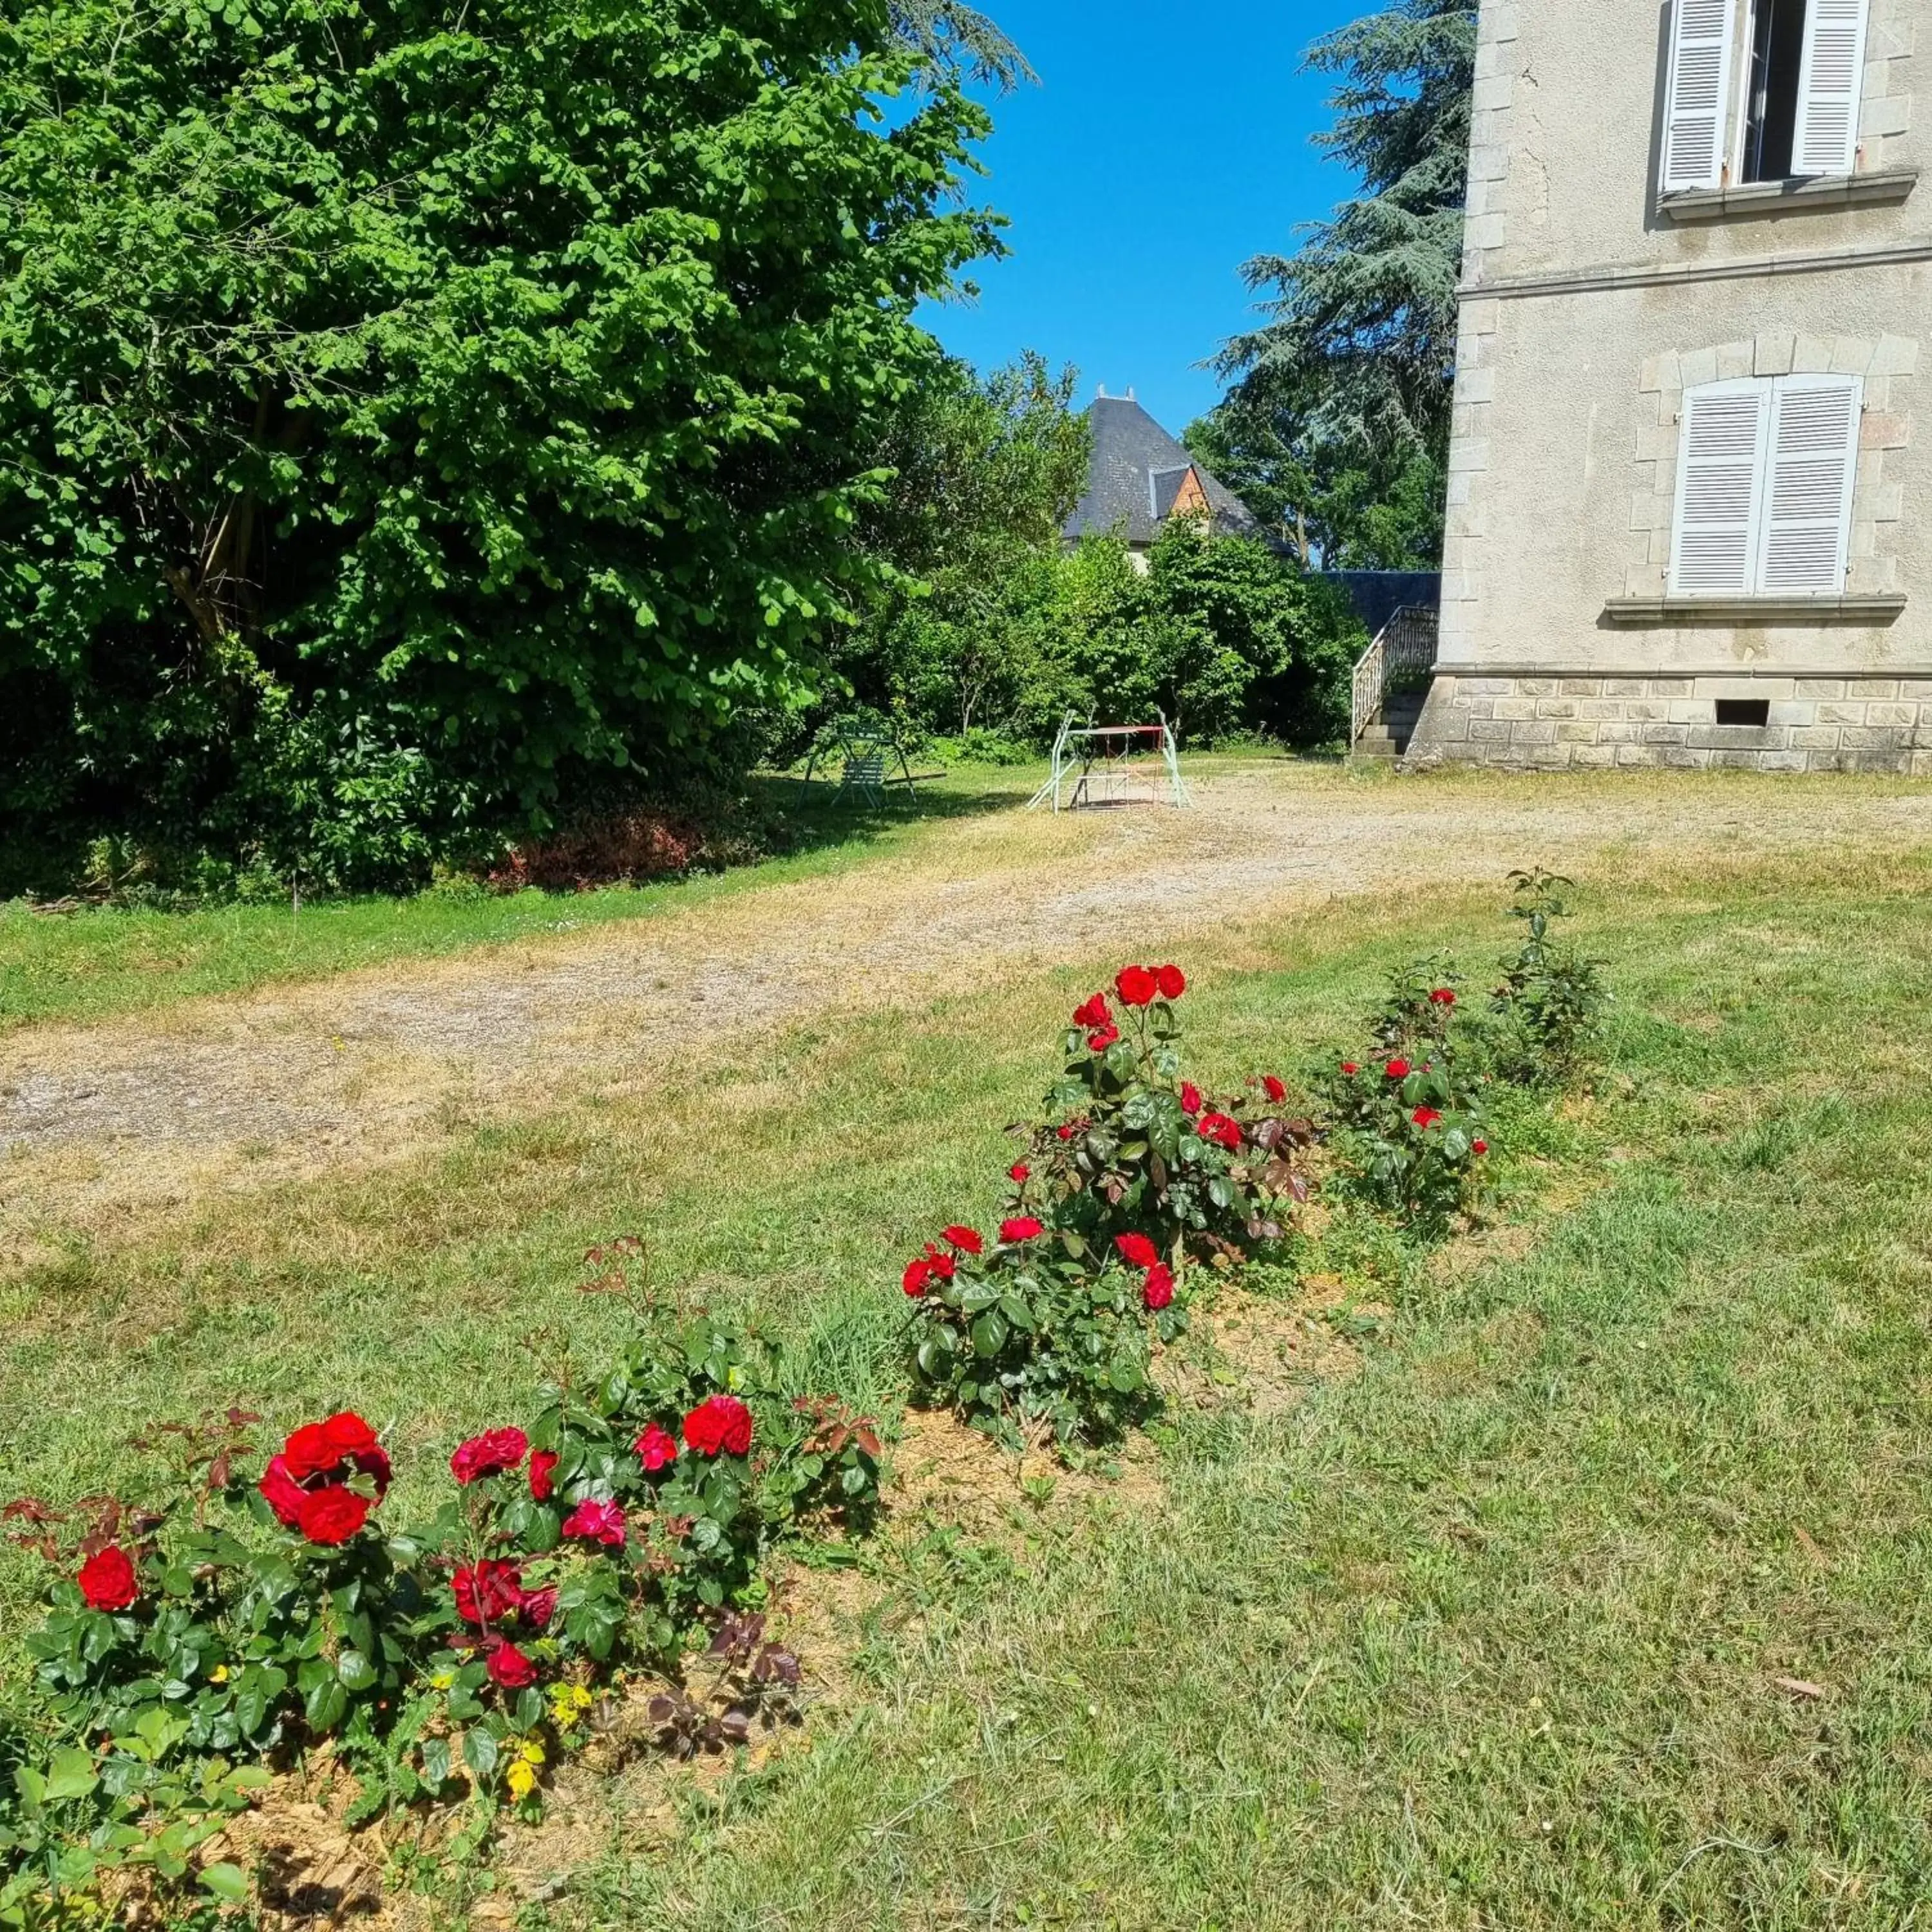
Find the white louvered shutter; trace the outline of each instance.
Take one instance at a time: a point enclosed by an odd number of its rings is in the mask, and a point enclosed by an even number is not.
[[[1766,594],[1840,595],[1845,584],[1850,518],[1862,408],[1862,387],[1857,378],[1824,376],[1783,378],[1774,385],[1765,506],[1760,523],[1762,552],[1756,587]]]
[[[1741,595],[1750,592],[1761,544],[1760,516],[1773,389],[1770,382],[1736,380],[1706,386],[1688,392],[1684,398],[1671,558],[1670,592],[1681,596]]]
[[[1869,0],[1809,0],[1805,25],[1792,164],[1794,172],[1801,176],[1850,174],[1855,167]]]
[[[1736,0],[1673,0],[1660,184],[1666,191],[1719,185],[1721,180],[1729,77],[1736,31]]]

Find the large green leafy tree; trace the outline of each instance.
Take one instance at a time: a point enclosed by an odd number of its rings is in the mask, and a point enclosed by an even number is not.
[[[991,243],[991,227],[953,193],[984,116],[908,44],[885,0],[310,0],[10,1],[0,19],[0,804],[14,856],[104,831],[291,865],[346,880],[408,871],[452,838],[541,820],[598,774],[692,753],[744,705],[802,701],[833,620],[868,591],[877,566],[851,532],[878,491],[880,430],[933,365],[911,311]]]
[[[1031,352],[982,379],[964,362],[950,358],[892,421],[876,458],[893,478],[862,526],[862,538],[884,565],[887,585],[841,655],[841,665],[859,702],[915,724],[957,731],[1009,727],[1042,646],[1062,526],[1084,485],[1090,448],[1088,423],[1070,406],[1076,378],[1071,368],[1055,373],[1038,353]]]
[[[1264,325],[1228,344],[1220,366],[1237,381],[1222,407],[1190,436],[1205,459],[1264,515],[1329,562],[1397,567],[1430,560],[1439,553],[1442,484],[1448,441],[1478,0],[1403,0],[1324,38],[1310,50],[1309,66],[1336,76],[1334,124],[1317,143],[1358,174],[1362,188],[1292,255],[1262,254],[1244,266],[1250,286],[1266,292]]]

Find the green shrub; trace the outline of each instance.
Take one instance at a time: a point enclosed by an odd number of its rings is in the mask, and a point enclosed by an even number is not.
[[[1510,914],[1525,923],[1524,941],[1515,956],[1504,962],[1504,976],[1492,998],[1490,1052],[1498,1076],[1526,1086],[1556,1088],[1574,1083],[1601,1052],[1604,1012],[1611,1000],[1600,963],[1550,936],[1551,922],[1568,914],[1563,894],[1574,881],[1539,868],[1510,874],[1515,901]]]
[[[1184,1328],[1190,1269],[1204,1261],[1224,1270],[1282,1238],[1286,1222],[1309,1191],[1294,1157],[1314,1140],[1313,1124],[1285,1116],[1286,1086],[1268,1076],[1240,1096],[1212,1100],[1181,1075],[1177,1002],[1186,989],[1184,974],[1171,965],[1124,968],[1114,982],[1120,1013],[1097,992],[1076,1010],[1066,1037],[1066,1070],[1046,1096],[1046,1120],[1031,1131],[1025,1155],[1010,1169],[1010,1209],[990,1249],[976,1229],[955,1225],[908,1265],[901,1284],[914,1303],[911,1353],[922,1391],[1012,1445],[1041,1426],[1065,1444],[1113,1435],[1148,1406],[1150,1340],[1171,1340]]]
[[[92,836],[136,838],[184,872],[203,854],[346,887],[390,887],[422,878],[434,857],[534,830],[610,772],[683,770],[749,705],[795,708],[814,695],[830,638],[881,583],[882,562],[854,532],[884,493],[878,454],[902,405],[944,366],[914,311],[993,244],[991,221],[955,194],[988,118],[946,70],[906,50],[884,0],[508,4],[463,14],[410,3],[326,16],[302,0],[255,0],[245,14],[168,0],[134,16],[103,0],[20,0],[0,26],[0,857],[26,873],[65,872]],[[0,877],[0,892],[68,880]]]

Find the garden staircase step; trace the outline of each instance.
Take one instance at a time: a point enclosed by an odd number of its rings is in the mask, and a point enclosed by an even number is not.
[[[1426,702],[1426,692],[1417,692],[1390,694],[1354,743],[1354,754],[1358,758],[1392,760],[1404,754]]]

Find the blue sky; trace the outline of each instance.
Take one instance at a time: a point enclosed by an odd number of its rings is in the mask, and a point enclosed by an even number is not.
[[[982,152],[990,172],[979,197],[1010,218],[1008,260],[979,268],[976,304],[928,307],[922,318],[950,349],[986,368],[1030,347],[1079,368],[1083,401],[1102,382],[1114,394],[1133,387],[1142,403],[1174,434],[1216,401],[1220,388],[1211,371],[1196,366],[1249,321],[1249,298],[1236,271],[1250,255],[1291,248],[1296,223],[1324,216],[1351,189],[1351,177],[1311,148],[1310,135],[1327,124],[1328,79],[1300,72],[1302,53],[1318,35],[1373,9],[1372,0],[1224,0],[1220,6],[1112,0],[977,0],[1026,52],[1043,82],[991,102],[997,130]]]

